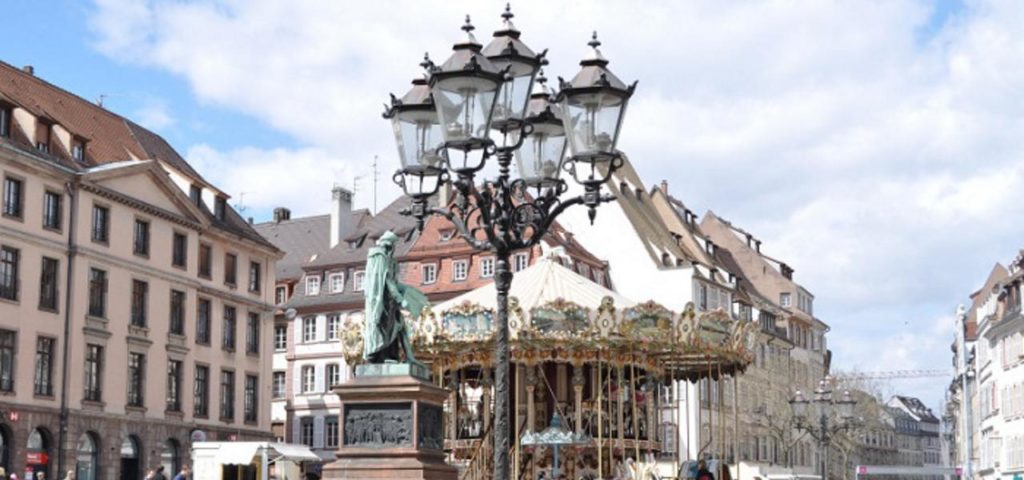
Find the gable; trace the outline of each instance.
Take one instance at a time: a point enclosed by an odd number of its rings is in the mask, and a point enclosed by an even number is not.
[[[179,200],[175,198],[174,186],[156,179],[153,172],[145,169],[132,174],[100,179],[96,181],[96,185],[124,195],[166,211],[194,221],[199,221]]]

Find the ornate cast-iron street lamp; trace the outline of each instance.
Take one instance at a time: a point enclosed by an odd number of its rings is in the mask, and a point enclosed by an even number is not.
[[[465,241],[477,250],[494,253],[497,302],[495,342],[494,459],[495,480],[509,479],[509,447],[511,439],[509,393],[508,294],[513,277],[509,263],[510,252],[536,246],[559,215],[572,205],[586,205],[592,223],[598,206],[615,198],[601,192],[601,187],[624,162],[616,145],[627,104],[637,84],[626,85],[608,70],[595,33],[589,44],[591,51],[580,63],[582,70],[569,82],[560,79],[560,91],[552,97],[540,72],[545,53],[536,54],[523,43],[506,6],[502,27],[486,47],[477,42],[467,15],[463,39],[454,45],[452,55],[439,67],[425,57],[426,76],[413,81],[413,88],[400,99],[393,95],[385,115],[393,124],[402,168],[393,177],[413,202],[403,213],[416,217],[420,229],[428,215],[445,216]],[[582,195],[562,199],[569,187],[559,175],[563,170],[571,174],[584,190]],[[446,182],[453,186],[457,196],[447,205],[432,200]],[[500,170],[496,179],[478,179],[475,175],[494,157]],[[515,156],[520,178],[513,178],[510,169]],[[571,153],[566,159],[566,142]]]
[[[796,428],[804,431],[811,435],[818,443],[819,451],[823,452],[820,475],[822,480],[828,480],[828,473],[829,450],[833,436],[844,430],[850,429],[855,426],[854,415],[854,407],[856,403],[852,398],[848,390],[844,390],[839,399],[834,399],[829,377],[820,381],[812,399],[808,400],[801,391],[797,390],[793,398],[789,402],[792,408]]]

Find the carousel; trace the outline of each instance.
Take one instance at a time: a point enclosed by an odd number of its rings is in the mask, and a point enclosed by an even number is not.
[[[752,360],[753,327],[750,322],[734,320],[725,310],[697,313],[690,304],[684,312],[673,312],[652,301],[638,303],[579,275],[561,263],[556,253],[517,273],[510,292],[509,325],[510,332],[512,409],[515,429],[511,455],[514,478],[537,478],[542,471],[549,478],[607,478],[658,458],[666,441],[662,409],[663,387],[682,380],[716,379],[741,373]],[[444,418],[445,447],[450,462],[463,468],[460,479],[489,479],[491,457],[495,289],[493,283],[434,306],[412,321],[417,358],[431,367],[434,382],[449,389]],[[362,361],[361,319],[352,316],[345,326],[344,355],[351,366]]]

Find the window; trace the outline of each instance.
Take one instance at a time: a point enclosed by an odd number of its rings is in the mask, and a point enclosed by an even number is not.
[[[422,272],[422,284],[432,284],[436,282],[437,278],[437,264],[425,264],[421,266]]]
[[[353,287],[356,292],[363,291],[364,287],[364,283],[365,273],[364,271],[356,271],[353,275]]]
[[[287,346],[287,327],[283,325],[276,325],[274,328],[274,346],[275,350],[280,351],[286,350]]]
[[[453,270],[452,271],[452,277],[453,281],[462,281],[466,279],[468,275],[468,261],[464,260],[457,260],[452,263]]]
[[[5,177],[4,182],[4,192],[3,215],[8,217],[21,218],[23,213],[23,184],[21,180],[10,177]]]
[[[310,393],[315,391],[315,367],[311,365],[302,366],[301,372],[302,376],[301,391],[303,393]]]
[[[284,304],[287,300],[287,287],[283,286],[280,286],[275,288],[275,302],[278,306]]]
[[[212,277],[212,248],[209,244],[199,244],[198,263],[198,274],[200,277],[208,279]]]
[[[35,395],[49,396],[53,396],[53,384],[52,380],[53,360],[55,339],[47,337],[38,337],[35,362],[34,391]]]
[[[9,330],[0,330],[0,391],[9,392],[13,392],[14,388],[14,380],[15,370],[14,365],[16,354],[17,333]]]
[[[187,235],[174,231],[172,239],[172,265],[176,267],[185,268],[187,264]]]
[[[528,255],[525,253],[518,253],[513,256],[513,271],[518,272],[527,268],[528,264]]]
[[[331,341],[340,339],[341,327],[341,322],[340,315],[335,314],[327,316],[327,340]]]
[[[246,326],[246,352],[250,354],[259,354],[260,322],[260,318],[259,313],[249,311]]]
[[[20,251],[7,246],[0,248],[0,298],[11,300],[18,300]]]
[[[11,109],[6,106],[0,106],[0,136],[6,137],[10,137],[11,117],[12,119]]]
[[[169,330],[171,334],[184,335],[184,326],[185,296],[185,292],[172,290],[170,294]]]
[[[106,299],[107,283],[106,272],[99,269],[93,268],[90,270],[89,291],[89,306],[88,311],[90,316],[105,318]]]
[[[243,413],[244,421],[249,422],[256,422],[258,410],[257,408],[258,392],[258,377],[254,375],[246,375],[245,379],[243,401]]]
[[[91,237],[94,242],[107,243],[109,240],[109,209],[106,207],[94,204],[92,214],[92,228]]]
[[[791,305],[791,294],[787,292],[784,292],[780,294],[780,305],[783,307],[790,307]]]
[[[231,286],[236,285],[237,277],[237,256],[228,252],[225,256],[225,262],[224,283]]]
[[[62,198],[61,194],[51,191],[45,191],[43,201],[43,220],[42,218],[43,227],[60,231],[62,222],[61,209],[61,204]]]
[[[320,278],[317,276],[306,276],[306,295],[318,295],[320,292]]]
[[[145,358],[144,354],[138,353],[129,353],[128,376],[128,395],[127,406],[142,407],[144,400],[144,384]]]
[[[36,123],[36,149],[44,153],[48,153],[50,149],[49,149],[52,131],[52,124],[49,123],[40,118]]]
[[[329,275],[329,289],[331,293],[338,293],[343,292],[344,288],[344,274],[340,273],[333,273]]]
[[[260,292],[261,288],[261,264],[257,262],[252,262],[251,260],[249,267],[249,283],[248,290],[251,292]]]
[[[303,342],[308,343],[316,341],[317,334],[316,329],[316,317],[308,317],[303,319]]]
[[[483,278],[490,278],[494,276],[495,268],[495,261],[493,257],[489,257],[481,259],[481,271],[480,276]]]
[[[236,309],[232,306],[225,305],[223,313],[223,326],[222,349],[230,351],[234,351],[236,346]]]
[[[140,280],[132,280],[132,287],[131,314],[131,325],[144,328],[147,324],[147,307],[148,283]]]
[[[338,447],[339,435],[339,423],[338,416],[332,416],[334,415],[325,417],[324,442],[324,447],[329,448],[334,448]]]
[[[84,373],[84,399],[88,401],[98,402],[102,401],[102,380],[103,358],[103,346],[92,344],[87,344]]]
[[[73,139],[72,144],[71,153],[74,160],[80,163],[84,162],[85,158],[85,143],[80,139]]]
[[[177,360],[169,360],[167,374],[167,389],[166,410],[172,412],[181,412],[180,390],[181,384],[182,362]]]
[[[327,364],[325,370],[325,383],[328,388],[336,386],[341,384],[341,372],[340,365],[336,363]]]
[[[211,334],[211,303],[209,299],[200,298],[197,302],[196,331],[196,343],[199,344],[209,345]]]
[[[234,420],[235,389],[235,375],[233,371],[221,370],[220,409],[220,418],[223,420]]]
[[[194,416],[204,418],[209,416],[209,366],[196,364],[195,368],[193,388],[194,392]]]
[[[219,195],[215,197],[214,208],[214,214],[215,218],[222,221],[225,219],[226,205],[226,198]]]
[[[454,236],[456,230],[448,229],[444,230],[439,230],[439,240],[442,242],[447,242],[451,240]]]
[[[285,398],[286,393],[286,373],[282,371],[273,372],[272,382],[272,394],[275,399]]]
[[[133,233],[133,254],[141,256],[148,256],[150,249],[150,222],[140,219],[135,219]]]
[[[300,421],[300,443],[309,447],[313,447],[314,435],[314,418],[310,416],[303,416]]]

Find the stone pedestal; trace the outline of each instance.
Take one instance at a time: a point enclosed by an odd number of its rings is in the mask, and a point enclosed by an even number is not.
[[[357,366],[355,376],[352,380],[334,388],[341,401],[342,414],[339,429],[339,447],[335,461],[323,467],[323,479],[396,479],[453,480],[457,478],[456,469],[445,463],[443,448],[443,403],[448,395],[447,391],[430,383],[426,371],[414,365],[402,364],[371,364]]]

